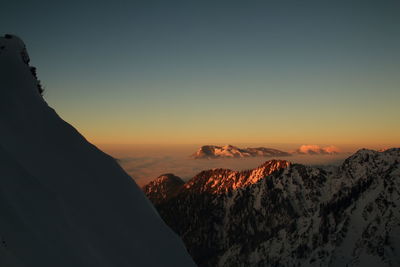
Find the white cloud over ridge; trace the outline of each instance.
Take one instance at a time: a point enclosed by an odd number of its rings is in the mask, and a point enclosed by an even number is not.
[[[332,145],[328,146],[322,147],[318,145],[301,145],[294,153],[298,154],[315,155],[329,155],[342,153],[338,147]]]

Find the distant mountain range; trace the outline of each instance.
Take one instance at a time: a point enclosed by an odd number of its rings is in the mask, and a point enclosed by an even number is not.
[[[161,176],[143,188],[145,192],[167,224],[182,237],[189,252],[199,266],[400,266],[400,148],[394,148],[380,152],[363,149],[348,158],[338,167],[315,168],[282,160],[271,160],[252,170],[236,171],[225,169],[214,169],[201,172],[186,183],[177,177],[171,174]]]
[[[206,145],[199,148],[198,151],[191,155],[192,158],[197,159],[204,159],[227,158],[235,158],[258,157],[283,157],[290,156],[294,154],[303,155],[328,155],[337,154],[341,152],[337,147],[333,146],[329,146],[323,147],[316,145],[302,145],[297,149],[291,152],[287,152],[272,148],[259,147],[251,148],[239,148],[235,146],[231,145],[220,146],[212,145]]]
[[[235,146],[230,145],[222,146],[209,145],[205,145],[200,148],[197,152],[191,156],[195,159],[201,159],[224,158],[235,158],[256,157],[260,157],[283,156],[290,156],[290,153],[275,149],[271,148],[260,147],[254,148],[239,148]]]

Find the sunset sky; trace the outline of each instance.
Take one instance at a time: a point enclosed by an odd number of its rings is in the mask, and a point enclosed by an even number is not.
[[[370,1],[118,1],[33,1],[29,4],[18,1],[2,3],[0,20],[1,34],[12,33],[21,37],[26,43],[32,64],[38,68],[38,75],[45,88],[45,99],[64,119],[72,124],[91,141],[97,144],[191,144],[220,143],[281,143],[389,146],[400,146],[400,1]]]

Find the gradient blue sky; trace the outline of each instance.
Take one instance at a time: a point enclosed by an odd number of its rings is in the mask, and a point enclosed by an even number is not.
[[[93,142],[114,144],[123,143],[141,144],[216,143],[288,143],[399,145],[400,127],[399,121],[400,107],[400,1],[321,1],[61,1],[10,1],[1,4],[0,17],[1,33],[14,33],[24,39],[31,57],[31,63],[38,68],[38,74],[46,90],[45,99],[65,119],[75,126]]]

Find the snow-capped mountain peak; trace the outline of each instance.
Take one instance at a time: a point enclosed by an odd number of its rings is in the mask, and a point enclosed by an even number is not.
[[[231,145],[219,146],[211,145],[207,145],[199,148],[197,152],[192,155],[193,158],[198,159],[226,158],[233,158],[256,157],[261,157],[284,156],[290,156],[290,154],[286,152],[271,148],[260,147],[256,148],[239,148],[235,146]]]
[[[164,219],[183,239],[196,263],[200,266],[381,266],[398,266],[400,262],[400,166],[400,148],[394,148],[380,152],[364,149],[360,150],[345,160],[341,166],[334,168],[318,168],[281,161],[269,161],[255,169],[239,172],[223,169],[203,171],[187,182],[174,196],[155,205]]]

